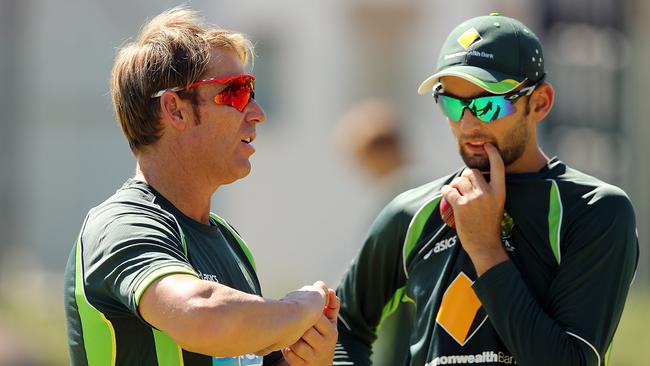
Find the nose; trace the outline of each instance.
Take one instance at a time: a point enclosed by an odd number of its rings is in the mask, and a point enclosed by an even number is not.
[[[465,134],[470,134],[474,131],[478,130],[483,127],[483,122],[478,119],[467,107],[463,112],[463,113],[459,122],[459,126],[461,131]]]
[[[254,123],[263,123],[266,119],[266,114],[261,106],[257,102],[255,99],[251,99],[245,109],[246,113],[246,121]]]

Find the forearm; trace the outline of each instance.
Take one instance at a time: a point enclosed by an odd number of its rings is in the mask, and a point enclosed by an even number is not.
[[[512,353],[519,364],[528,365],[586,365],[597,366],[599,356],[596,350],[592,350],[592,346],[575,336],[581,336],[570,331],[549,316],[537,302],[529,291],[520,274],[512,262],[508,261],[496,266],[477,279],[474,285],[474,289],[488,315],[491,322],[506,346]]]
[[[310,327],[316,322],[321,314],[298,302],[271,300],[239,291],[213,282],[197,280],[193,278],[175,278],[173,284],[177,290],[170,291],[163,277],[157,288],[147,290],[140,305],[143,318],[172,337],[181,347],[193,352],[223,357],[234,356],[266,350],[275,350],[293,343]]]
[[[204,300],[200,300],[196,307],[193,315],[188,314],[196,328],[194,332],[185,333],[192,339],[196,351],[207,351],[219,356],[232,356],[255,352],[265,349],[275,350],[293,343],[318,319],[319,313],[309,313],[305,306],[294,302],[272,300],[253,295],[246,294],[221,285],[221,288],[214,290],[211,297]]]

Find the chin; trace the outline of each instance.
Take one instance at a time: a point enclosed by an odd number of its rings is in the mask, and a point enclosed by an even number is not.
[[[248,160],[243,164],[242,164],[236,172],[235,175],[235,180],[238,180],[244,178],[250,174],[251,170],[251,165],[249,161]]]
[[[489,159],[485,156],[468,156],[464,154],[460,154],[466,166],[471,169],[476,169],[483,172],[489,172],[490,168]]]
[[[221,179],[222,184],[230,184],[235,182],[249,175],[251,170],[251,165],[247,161],[247,164],[238,167],[230,170],[227,176],[222,175]]]

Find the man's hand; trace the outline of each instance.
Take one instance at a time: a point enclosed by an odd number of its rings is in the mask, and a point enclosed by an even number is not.
[[[287,293],[280,301],[297,304],[306,315],[300,318],[306,319],[305,325],[303,329],[311,329],[310,325],[316,324],[322,316],[323,309],[327,307],[330,300],[329,290],[323,281],[318,281],[311,285],[304,286],[298,290]],[[295,336],[288,336],[265,348],[254,353],[262,356],[274,351],[280,350],[296,343],[301,338]]]
[[[317,316],[321,314],[323,308],[328,305],[329,297],[328,289],[324,282],[318,281],[311,285],[304,286],[298,290],[290,292],[283,297],[280,301],[297,303],[298,304],[305,305],[307,311],[314,314],[314,321]]]
[[[448,185],[442,186],[441,191],[442,195],[453,207],[456,225],[456,230],[463,247],[470,257],[479,276],[495,265],[509,259],[502,245],[500,235],[500,227],[503,215],[506,194],[505,187],[505,170],[503,161],[497,149],[489,143],[484,146],[490,162],[490,183],[486,181],[481,172],[475,169],[466,169],[461,176],[456,178]]]
[[[340,302],[334,290],[328,288],[328,301],[322,312],[321,316],[314,326],[306,331],[304,335],[295,343],[289,347],[282,350],[285,359],[289,365],[294,366],[312,365],[313,366],[330,366],[333,362],[333,356],[334,350],[338,336],[337,325],[337,318],[340,307]]]

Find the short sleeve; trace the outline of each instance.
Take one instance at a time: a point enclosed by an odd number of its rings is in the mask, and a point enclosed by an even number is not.
[[[148,286],[156,280],[164,276],[177,273],[198,276],[183,252],[182,233],[173,216],[156,207],[141,208],[125,207],[116,208],[108,206],[90,214],[82,233],[80,241],[83,265],[84,288],[89,301],[99,310],[108,314],[117,314],[129,312],[139,317],[138,308],[140,298]]]

